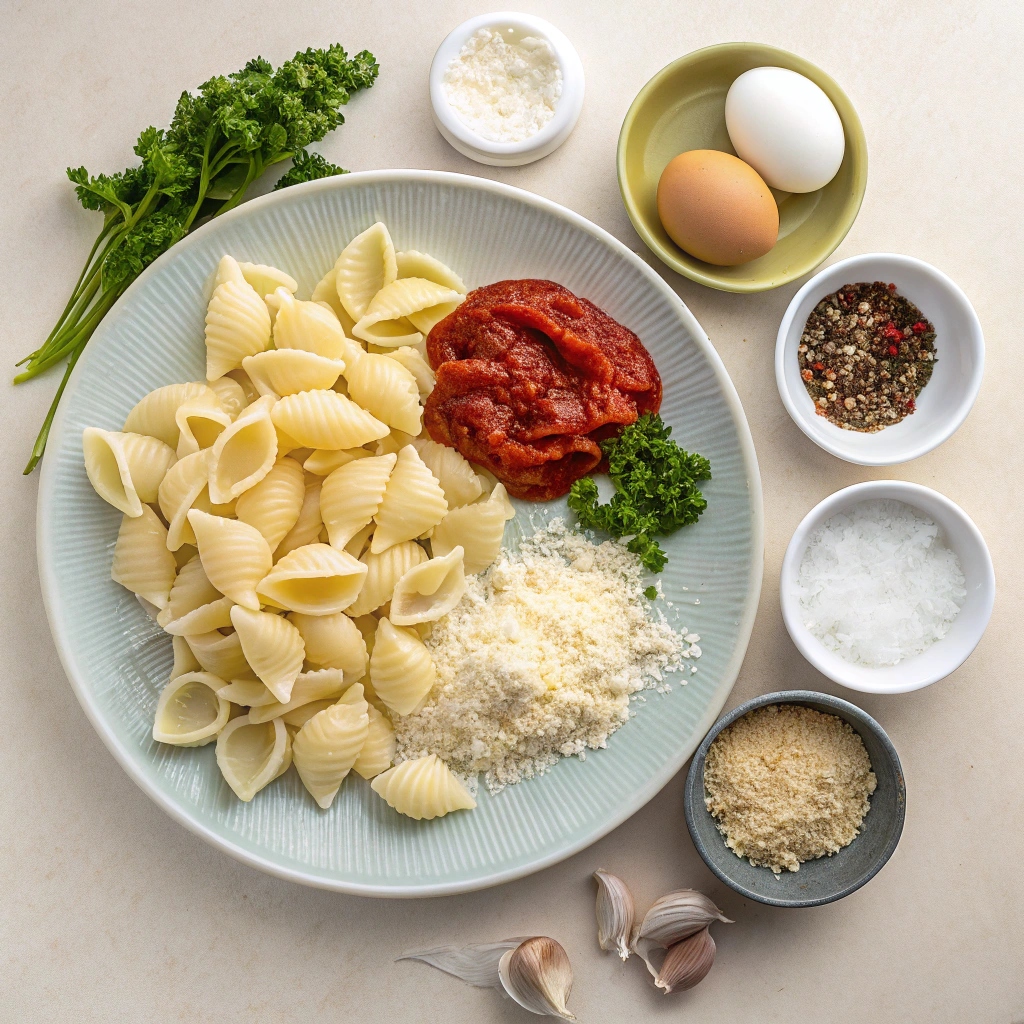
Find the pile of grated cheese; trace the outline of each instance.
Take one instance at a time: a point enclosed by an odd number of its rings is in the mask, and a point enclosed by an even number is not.
[[[484,28],[477,31],[450,62],[444,74],[444,87],[448,101],[461,120],[477,135],[490,141],[505,143],[523,141],[538,133],[552,118],[562,90],[562,72],[553,48],[547,40],[526,36],[517,41],[506,41],[501,32]]]
[[[585,757],[585,750],[605,747],[609,736],[630,718],[630,695],[647,688],[669,689],[665,674],[700,656],[699,635],[678,633],[666,622],[649,619],[640,561],[619,541],[593,542],[556,519],[511,553],[507,552],[486,573],[468,579],[468,589],[460,604],[436,625],[426,642],[436,665],[437,680],[424,706],[412,715],[396,718],[398,761],[435,753],[458,774],[471,779],[481,772],[491,793],[547,770],[565,756]]]

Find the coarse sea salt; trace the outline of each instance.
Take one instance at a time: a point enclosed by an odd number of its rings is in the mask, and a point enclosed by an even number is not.
[[[810,537],[795,584],[805,626],[828,649],[849,662],[875,667],[897,664],[904,659],[921,653],[947,633],[966,597],[964,573],[955,553],[946,545],[935,522],[903,502],[891,500],[865,501],[831,517]]]

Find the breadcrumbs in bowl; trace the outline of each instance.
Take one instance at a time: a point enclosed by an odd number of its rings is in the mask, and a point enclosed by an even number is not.
[[[898,755],[881,726],[861,709],[839,698],[810,691],[776,692],[748,701],[725,716],[707,734],[692,761],[686,782],[684,803],[687,825],[696,849],[712,871],[737,892],[759,902],[782,907],[806,907],[828,903],[848,895],[869,881],[884,865],[900,840],[905,814],[905,785]],[[710,807],[722,813],[722,830]],[[799,766],[796,750],[811,763]],[[712,755],[712,746],[724,735],[723,742]],[[733,776],[731,784],[723,785],[725,775]],[[782,774],[781,786],[770,780]]]

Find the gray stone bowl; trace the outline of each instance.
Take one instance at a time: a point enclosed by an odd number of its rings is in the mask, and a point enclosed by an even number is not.
[[[706,736],[692,759],[685,786],[684,805],[686,822],[695,847],[709,868],[724,882],[742,895],[771,906],[790,908],[818,906],[841,899],[867,883],[886,863],[899,842],[905,819],[906,792],[902,768],[896,750],[880,725],[861,709],[843,699],[811,691],[788,691],[768,694],[746,702],[719,720]],[[840,852],[801,864],[799,872],[784,871],[778,880],[768,868],[755,867],[728,848],[705,804],[704,765],[708,748],[722,730],[753,709],[783,703],[802,705],[842,718],[861,736],[878,783],[857,838]]]

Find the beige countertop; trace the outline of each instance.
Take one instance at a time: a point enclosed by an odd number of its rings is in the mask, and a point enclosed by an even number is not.
[[[796,284],[754,297],[712,292],[658,268],[705,327],[739,389],[759,455],[766,511],[765,577],[756,627],[730,706],[770,689],[805,688],[841,692],[805,664],[784,631],[776,586],[783,552],[796,523],[824,495],[859,480],[895,476],[935,487],[963,506],[986,535],[1000,588],[991,624],[978,650],[953,677],[903,697],[850,696],[886,727],[903,760],[909,794],[905,833],[890,863],[868,886],[835,905],[804,911],[780,911],[741,900],[709,874],[690,843],[682,816],[682,772],[640,812],[590,849],[538,875],[488,891],[441,900],[373,901],[302,888],[234,862],[169,819],[128,779],[91,729],[62,673],[46,623],[35,567],[35,479],[19,475],[57,378],[2,391],[0,463],[0,724],[0,1021],[428,1022],[526,1021],[524,1010],[420,965],[390,962],[407,948],[524,934],[552,934],[569,950],[577,978],[570,1003],[582,1022],[694,1020],[1015,1024],[1024,1020],[1024,776],[1021,659],[1014,646],[1022,618],[1021,308],[1024,7],[997,2],[769,0],[743,3],[664,0],[523,3],[567,32],[586,65],[587,97],[578,127],[556,155],[523,169],[485,169],[457,155],[433,129],[425,78],[435,46],[458,21],[487,9],[466,2],[248,3],[226,0],[120,3],[5,0],[0,41],[2,346],[6,366],[39,343],[60,311],[98,225],[77,207],[62,169],[69,164],[114,172],[131,161],[130,143],[146,124],[165,125],[179,92],[261,53],[276,64],[301,48],[334,42],[374,51],[383,69],[376,87],[350,104],[347,123],[320,148],[350,169],[418,166],[481,174],[538,192],[583,214],[641,251],[618,196],[614,158],[618,127],[634,94],[657,69],[688,51],[714,42],[747,39],[783,46],[816,61],[845,87],[861,114],[870,147],[870,182],[861,215],[833,259],[870,251],[906,252],[937,265],[961,285],[979,312],[989,349],[985,382],[973,413],[953,438],[925,458],[884,472],[847,465],[820,451],[793,426],[778,397],[772,372],[775,331]],[[712,975],[692,993],[664,998],[645,982],[643,971],[595,948],[591,871],[600,865],[625,876],[642,904],[673,887],[692,886],[708,891],[738,923],[717,929],[718,959]]]

